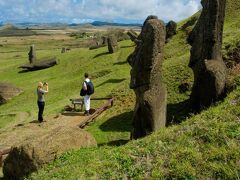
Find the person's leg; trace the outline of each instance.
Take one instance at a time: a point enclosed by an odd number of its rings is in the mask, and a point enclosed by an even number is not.
[[[90,96],[86,95],[85,97],[84,95],[84,100],[85,110],[85,114],[88,115],[89,115],[90,105]]]
[[[44,106],[44,102],[38,102],[38,106],[39,110],[38,115],[38,121],[41,122],[43,121],[43,116]]]

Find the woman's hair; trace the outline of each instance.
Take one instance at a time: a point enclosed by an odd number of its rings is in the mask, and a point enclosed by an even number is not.
[[[38,88],[42,88],[43,87],[43,83],[42,82],[38,82]]]

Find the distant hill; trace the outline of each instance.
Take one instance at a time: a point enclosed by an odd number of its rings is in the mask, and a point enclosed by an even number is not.
[[[11,25],[13,24],[7,24],[3,26],[0,29],[0,37],[4,37],[17,36],[27,36],[36,35],[36,32],[34,32],[31,30],[27,28],[23,29],[17,28],[18,27]]]
[[[141,24],[136,24],[138,23],[133,24],[129,23],[131,24],[117,23],[104,22],[100,21],[95,21],[92,23],[90,23],[94,26],[127,26],[125,27],[134,26],[140,27],[143,25]]]
[[[21,29],[29,28],[36,29],[40,29],[38,28],[44,29],[48,29],[57,28],[55,29],[70,27],[74,28],[83,27],[100,27],[104,26],[127,27],[141,27],[142,25],[143,24],[131,23],[115,23],[100,21],[95,21],[91,23],[82,23],[84,24],[73,23],[69,24],[65,23],[40,23],[26,22],[16,23],[15,26]],[[0,23],[0,28],[1,26],[1,21]]]

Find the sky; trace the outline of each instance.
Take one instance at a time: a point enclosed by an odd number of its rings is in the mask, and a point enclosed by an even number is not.
[[[125,23],[142,23],[148,15],[157,15],[158,17],[166,22],[170,20],[179,21],[188,17],[198,11],[201,7],[200,0],[0,0],[0,22],[11,22],[16,23],[25,22],[52,23],[56,22],[67,23],[84,23],[91,22],[96,20],[101,21]]]

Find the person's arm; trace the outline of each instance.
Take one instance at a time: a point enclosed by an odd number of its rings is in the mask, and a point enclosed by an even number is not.
[[[48,88],[48,84],[47,84],[45,85],[44,86],[44,87],[39,89],[40,92],[46,94],[44,93],[48,93],[49,89]]]
[[[85,81],[84,81],[82,86],[83,90],[87,91],[87,86]]]
[[[48,86],[47,82],[45,88],[46,86],[46,90],[45,90],[47,94],[49,90],[48,87]]]

